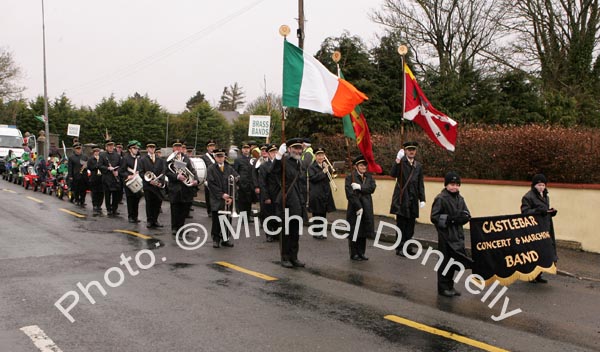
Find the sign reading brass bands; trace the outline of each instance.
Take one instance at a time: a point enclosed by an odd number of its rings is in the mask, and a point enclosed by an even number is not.
[[[509,285],[517,280],[528,281],[534,279],[541,272],[556,273],[556,268],[554,262],[554,250],[550,234],[539,220],[539,215],[518,215],[472,218],[470,224],[472,256],[474,261],[473,273],[481,275],[488,285],[497,279],[503,285]]]

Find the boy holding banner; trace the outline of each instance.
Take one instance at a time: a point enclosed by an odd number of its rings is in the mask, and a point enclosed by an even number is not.
[[[451,266],[447,272],[443,274],[451,257],[461,263],[468,269],[472,267],[472,259],[466,255],[464,239],[463,225],[470,221],[471,216],[463,197],[459,193],[461,182],[460,176],[454,172],[448,172],[445,177],[444,184],[445,188],[441,192],[435,199],[432,206],[431,215],[431,221],[435,226],[438,233],[438,249],[443,255],[443,260],[441,265],[437,271],[438,283],[438,294],[448,297],[460,296],[460,293],[454,289],[454,283],[453,279],[454,275],[457,270],[457,266]]]

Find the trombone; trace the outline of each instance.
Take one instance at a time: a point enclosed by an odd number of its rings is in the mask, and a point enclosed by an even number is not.
[[[237,183],[236,179],[234,175],[230,175],[228,178],[228,189],[229,199],[232,199],[232,202],[228,204],[226,201],[225,206],[225,210],[221,210],[217,213],[230,216],[232,218],[237,218],[240,216],[236,209],[236,191]]]
[[[337,186],[334,181],[334,180],[337,176],[336,171],[326,155],[324,155],[324,163],[325,165],[324,170],[327,175],[329,179],[330,187],[334,190],[332,191],[337,191]]]

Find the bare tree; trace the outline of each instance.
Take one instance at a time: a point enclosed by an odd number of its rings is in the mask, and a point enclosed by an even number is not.
[[[528,61],[535,63],[536,67],[540,72],[545,89],[560,90],[587,82],[598,81],[600,74],[600,62],[598,58],[600,34],[600,9],[598,0],[523,0],[511,3],[511,29],[518,33],[518,39],[515,44],[515,50],[518,55],[513,58],[519,59],[516,64],[523,64]]]
[[[11,53],[7,51],[0,48],[0,101],[6,99],[12,99],[17,97],[24,89],[24,88],[17,85],[16,82],[20,77],[21,72],[19,67],[14,63]]]
[[[373,21],[388,27],[393,31],[398,31],[412,49],[411,53],[417,64],[430,69],[439,70],[440,74],[444,76],[457,71],[464,67],[475,67],[479,60],[486,60],[485,51],[491,51],[506,33],[506,26],[501,25],[509,9],[501,6],[501,0],[385,0],[380,10],[373,11],[370,16]]]

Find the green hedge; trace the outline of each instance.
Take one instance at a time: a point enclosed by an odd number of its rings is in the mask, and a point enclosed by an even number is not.
[[[461,125],[455,153],[449,152],[433,143],[419,127],[408,126],[404,140],[417,140],[421,146],[416,158],[423,163],[426,176],[443,177],[448,170],[456,170],[463,178],[506,180],[530,180],[535,173],[545,173],[550,182],[569,183],[600,183],[600,130],[587,128],[569,128],[537,125],[521,126],[490,126]],[[388,174],[400,146],[400,130],[372,136],[375,158],[384,170],[384,174]],[[345,138],[342,134],[331,136],[317,133],[313,135],[313,147],[322,146],[327,150],[330,160],[346,160]],[[350,141],[350,152],[352,157],[359,153],[355,143]]]

